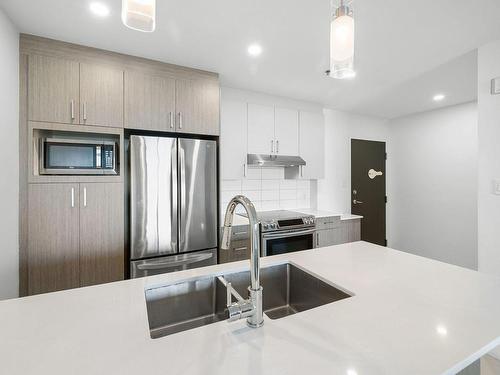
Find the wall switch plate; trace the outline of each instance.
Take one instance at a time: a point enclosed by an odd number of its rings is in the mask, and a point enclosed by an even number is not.
[[[494,179],[493,182],[493,194],[498,195],[500,195],[500,179]]]
[[[500,77],[498,77],[493,79],[492,78],[491,85],[491,94],[494,95],[500,94]]]

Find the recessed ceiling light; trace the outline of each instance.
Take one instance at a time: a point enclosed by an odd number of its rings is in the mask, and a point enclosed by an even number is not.
[[[446,327],[442,325],[438,325],[436,328],[436,332],[440,335],[442,336],[446,336],[448,332]]]
[[[109,15],[110,11],[109,7],[106,5],[100,2],[92,2],[89,7],[91,11],[91,12],[100,17],[105,17]]]
[[[433,98],[433,100],[437,102],[440,101],[444,100],[445,99],[445,95],[443,94],[436,94]]]
[[[250,56],[255,57],[259,56],[262,52],[262,47],[258,44],[254,43],[249,46],[247,51]]]

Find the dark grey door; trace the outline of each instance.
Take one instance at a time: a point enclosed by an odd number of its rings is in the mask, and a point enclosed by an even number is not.
[[[351,139],[351,213],[364,216],[361,222],[361,240],[381,245],[386,247],[386,146],[385,142],[370,141],[355,139]]]

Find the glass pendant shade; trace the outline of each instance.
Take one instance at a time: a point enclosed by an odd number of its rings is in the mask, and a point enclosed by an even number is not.
[[[337,10],[335,15],[331,22],[330,39],[330,70],[329,74],[331,77],[341,79],[355,77],[354,64],[354,20],[347,7],[341,5]]]
[[[153,32],[155,29],[155,22],[156,0],[122,0],[122,21],[125,26],[138,31],[147,32]]]

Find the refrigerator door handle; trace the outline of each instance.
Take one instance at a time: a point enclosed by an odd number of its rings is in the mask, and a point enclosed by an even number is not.
[[[184,217],[187,213],[186,212],[186,180],[185,157],[185,150],[179,144],[179,181],[180,189],[179,194],[180,208],[178,225],[179,231],[179,251],[182,252],[185,246],[186,232],[183,226],[184,222]]]
[[[144,263],[137,266],[138,270],[155,270],[176,267],[183,265],[185,265],[202,262],[207,260],[213,257],[215,255],[212,253],[203,253],[205,254],[194,255],[187,258],[177,259],[172,259],[159,262]]]
[[[172,247],[177,253],[178,249],[178,230],[177,226],[179,225],[178,220],[178,181],[177,154],[178,146],[177,140],[172,144],[171,155],[171,168],[172,172],[170,177],[171,191],[170,198],[171,208],[172,206],[171,215],[171,221],[172,225],[171,232],[172,243]]]

